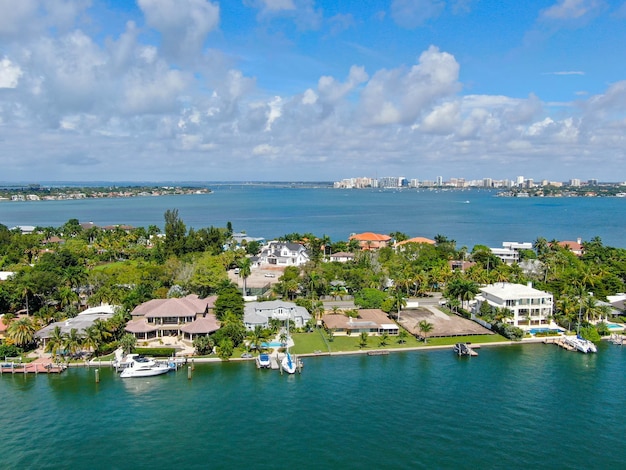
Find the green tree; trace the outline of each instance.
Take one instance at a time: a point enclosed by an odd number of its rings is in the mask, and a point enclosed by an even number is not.
[[[82,336],[78,332],[77,328],[72,328],[68,334],[65,337],[63,344],[66,354],[73,355],[77,354],[82,348]]]
[[[244,302],[242,293],[232,284],[220,291],[214,305],[214,313],[219,320],[223,320],[227,312],[228,312],[240,319],[243,319],[244,307]]]
[[[197,355],[206,355],[211,354],[213,349],[214,345],[213,339],[208,335],[206,336],[198,336],[194,339],[192,343],[194,348]]]
[[[127,333],[122,336],[119,341],[119,346],[121,347],[125,354],[130,354],[135,348],[137,343],[137,339],[133,334]]]
[[[359,345],[361,349],[367,347],[368,340],[369,336],[367,332],[363,331],[365,332],[361,332],[359,339]]]
[[[243,280],[243,289],[244,295],[247,295],[247,289],[246,282],[247,278],[251,275],[251,270],[252,262],[250,258],[244,257],[239,260],[237,264],[239,268],[239,275]]]
[[[406,343],[407,339],[408,339],[409,335],[407,331],[401,328],[398,334],[398,343],[402,344]]]
[[[426,320],[421,320],[418,324],[418,329],[420,332],[423,338],[424,343],[428,342],[427,341],[427,337],[428,333],[430,333],[434,327],[434,325]]]
[[[232,355],[234,351],[234,346],[232,340],[229,338],[223,338],[217,347],[217,353],[221,360],[227,361]]]
[[[263,343],[266,343],[268,338],[268,330],[264,329],[261,325],[256,325],[253,331],[248,332],[248,338],[250,347],[255,349],[260,352],[263,348]]]
[[[50,337],[46,341],[44,351],[51,353],[53,358],[57,356],[59,352],[63,350],[63,346],[65,341],[65,336],[59,326],[56,326],[52,331]]]
[[[170,255],[173,254],[177,256],[183,255],[185,250],[186,233],[187,231],[184,222],[179,217],[178,209],[168,210],[164,213],[165,224],[165,252]]]
[[[12,322],[7,329],[7,337],[16,345],[20,347],[25,347],[32,344],[35,338],[36,327],[31,319],[27,317],[22,317]]]
[[[379,345],[383,347],[387,345],[389,341],[389,334],[385,332],[381,334],[379,338]]]

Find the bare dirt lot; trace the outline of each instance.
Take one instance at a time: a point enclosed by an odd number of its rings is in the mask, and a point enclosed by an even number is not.
[[[417,325],[420,321],[425,320],[434,325],[433,328],[428,334],[429,337],[493,334],[493,332],[470,320],[454,315],[449,315],[441,311],[435,307],[422,308],[412,310],[405,310],[401,312],[400,319],[400,324],[411,333],[421,337],[421,334]]]
[[[284,268],[280,267],[264,267],[258,268],[253,268],[250,275],[246,280],[246,286],[249,288],[258,288],[266,286],[268,283],[273,285],[278,282],[278,279],[282,276]],[[229,279],[240,287],[243,287],[243,279],[231,269],[228,272]]]

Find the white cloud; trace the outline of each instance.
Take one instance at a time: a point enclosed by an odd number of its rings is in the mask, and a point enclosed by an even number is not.
[[[162,37],[161,47],[165,56],[175,61],[185,61],[196,56],[202,51],[206,36],[218,27],[220,14],[219,5],[206,0],[138,0],[138,4],[145,16],[147,24],[161,33]]]
[[[432,46],[420,55],[419,63],[407,70],[403,69],[383,70],[376,72],[365,86],[362,94],[363,114],[369,123],[382,125],[396,123],[411,124],[431,105],[443,98],[454,95],[461,88],[458,82],[459,66],[452,54],[440,52],[438,48]]]
[[[16,88],[23,73],[20,67],[12,62],[6,57],[0,60],[0,88]]]
[[[606,4],[601,0],[558,0],[557,3],[541,11],[540,18],[546,20],[579,20],[594,14]]]
[[[458,102],[447,102],[434,108],[423,120],[419,128],[423,132],[439,134],[449,134],[458,126],[459,118],[460,106]]]
[[[445,8],[445,2],[441,0],[393,0],[391,7],[391,16],[398,25],[404,28],[413,29],[423,24],[430,19],[438,17]]]

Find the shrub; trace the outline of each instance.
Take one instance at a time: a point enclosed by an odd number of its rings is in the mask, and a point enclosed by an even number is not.
[[[492,325],[492,330],[500,334],[510,340],[517,341],[521,340],[524,336],[524,331],[520,328],[507,324],[499,322]]]
[[[135,348],[134,352],[138,354],[151,356],[162,357],[170,357],[174,355],[177,349],[171,348],[166,347],[160,348]]]

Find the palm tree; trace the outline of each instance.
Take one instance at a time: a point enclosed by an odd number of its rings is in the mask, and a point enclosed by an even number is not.
[[[394,309],[395,307],[397,314],[397,320],[400,321],[400,315],[401,309],[407,305],[406,297],[404,293],[400,288],[395,288],[392,294],[393,300]]]
[[[418,324],[417,326],[422,336],[425,344],[427,341],[427,335],[434,327],[434,325],[426,320],[421,320]]]
[[[364,332],[361,332],[359,339],[359,344],[360,348],[363,348],[367,346],[368,339],[369,337],[367,332],[363,331]]]
[[[65,341],[65,336],[59,326],[56,326],[53,330],[49,338],[47,338],[45,348],[45,352],[50,352],[53,358],[58,355],[59,352],[63,350],[63,345]]]
[[[121,337],[119,344],[125,354],[127,354],[131,353],[134,349],[136,345],[137,341],[136,337],[132,334],[128,333]]]
[[[83,346],[93,351],[94,355],[97,357],[99,353],[100,347],[103,341],[101,333],[95,325],[91,325],[85,329],[84,333],[83,342]]]
[[[409,335],[407,331],[401,328],[398,334],[398,343],[400,344],[404,344],[406,341]]]
[[[239,275],[243,280],[243,291],[244,295],[247,295],[247,287],[246,283],[247,277],[249,277],[251,273],[251,267],[252,263],[250,258],[245,257],[240,259],[238,263],[239,271]]]
[[[66,352],[71,355],[74,355],[79,352],[82,348],[82,336],[78,332],[77,328],[72,328],[68,334],[65,337],[63,344],[63,346]]]
[[[260,352],[263,348],[263,343],[267,342],[268,335],[268,331],[261,326],[257,324],[252,332],[251,330],[248,334],[249,342],[250,346]]]
[[[389,340],[389,336],[388,333],[384,332],[380,337],[379,342],[380,346],[384,346],[383,347],[387,345]]]
[[[35,336],[36,328],[32,320],[26,316],[13,321],[7,329],[7,337],[13,341],[18,346],[23,347],[33,343]]]

